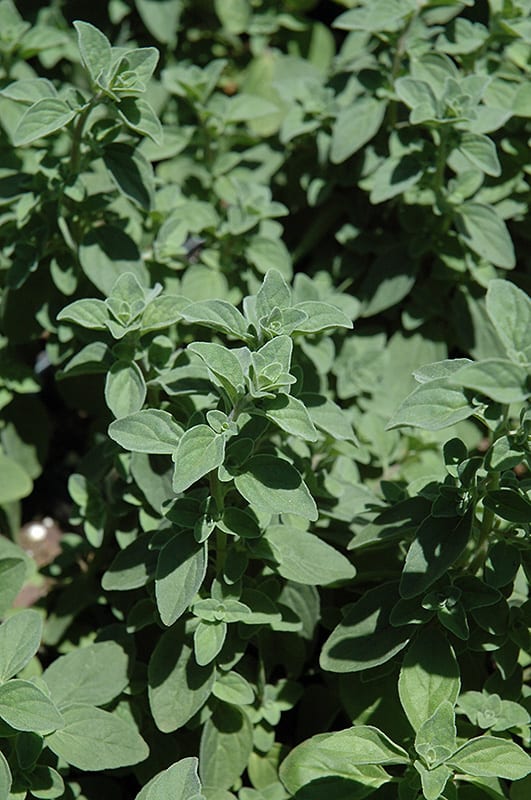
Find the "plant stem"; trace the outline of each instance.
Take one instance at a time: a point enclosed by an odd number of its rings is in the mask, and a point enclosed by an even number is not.
[[[70,157],[69,170],[71,175],[76,175],[79,171],[81,156],[81,145],[83,130],[89,115],[94,108],[101,100],[103,96],[99,91],[89,102],[79,116],[73,130],[72,137],[72,147]]]

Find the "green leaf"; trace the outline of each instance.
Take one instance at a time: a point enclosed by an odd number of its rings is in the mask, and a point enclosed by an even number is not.
[[[29,144],[63,128],[78,114],[78,109],[71,109],[62,99],[49,97],[38,101],[27,109],[19,121],[13,135],[13,143],[17,148]]]
[[[471,518],[468,514],[462,517],[449,518],[428,516],[421,524],[417,531],[415,538],[409,547],[400,582],[400,593],[403,598],[410,598],[419,595],[431,586],[435,581],[439,579],[464,551],[469,539],[471,528]]]
[[[351,319],[340,309],[331,304],[323,302],[310,300],[298,303],[293,308],[303,312],[308,316],[306,320],[297,325],[295,331],[298,333],[318,333],[334,327],[342,327],[350,329],[353,327]]]
[[[502,518],[512,522],[528,524],[531,520],[531,502],[524,496],[514,489],[508,488],[489,491],[483,501],[485,506],[493,511]]]
[[[270,420],[283,430],[290,434],[307,441],[313,442],[318,440],[318,435],[311,418],[303,402],[293,396],[284,394],[280,394],[273,398],[266,398],[263,402],[263,407],[266,418]]]
[[[414,730],[418,731],[425,721],[429,719],[443,702],[448,701],[453,707],[459,694],[460,686],[460,673],[454,652],[443,633],[434,628],[423,630],[409,647],[404,657],[398,685],[400,701],[408,719]]]
[[[12,782],[12,777],[8,762],[2,752],[0,750],[0,798],[8,800]]]
[[[149,32],[160,42],[174,48],[177,40],[177,33],[179,30],[179,22],[183,7],[182,0],[135,0],[135,6],[144,24]]]
[[[200,324],[226,334],[234,336],[245,341],[248,337],[247,333],[248,325],[244,317],[236,308],[226,301],[220,300],[207,300],[195,302],[189,305],[182,311],[182,318],[189,322]]]
[[[405,426],[422,428],[428,430],[439,430],[453,425],[472,416],[474,410],[463,391],[452,386],[447,378],[443,377],[431,380],[416,387],[403,401],[387,425],[386,430]]]
[[[231,787],[246,768],[253,746],[252,726],[247,715],[234,706],[220,703],[212,716],[204,725],[201,737],[199,757],[199,771],[202,783],[206,787],[214,787],[218,789],[227,789]]]
[[[201,788],[198,773],[198,759],[194,757],[188,757],[182,759],[156,775],[147,784],[136,797],[136,800],[204,800],[200,794]]]
[[[223,621],[212,622],[200,620],[194,631],[194,652],[197,663],[202,666],[206,666],[212,662],[220,652],[224,644],[227,633],[227,623]]]
[[[423,722],[417,732],[415,739],[415,749],[431,770],[449,758],[456,751],[456,732],[454,703],[444,699],[429,718]]]
[[[217,434],[208,425],[197,425],[185,431],[179,441],[177,448],[172,457],[175,464],[173,480],[173,488],[176,493],[182,493],[193,484],[208,473],[220,466],[223,462],[225,453],[225,438],[223,434]]]
[[[139,763],[147,758],[149,750],[145,742],[132,723],[104,710],[81,704],[74,704],[64,710],[64,727],[46,738],[46,744],[55,754],[68,763],[82,770],[99,772]]]
[[[421,779],[422,790],[425,800],[438,800],[444,790],[451,773],[451,771],[444,763],[432,769],[428,769],[419,761],[414,761],[415,768],[419,774]]]
[[[351,105],[341,109],[333,125],[330,154],[330,159],[333,164],[339,164],[345,161],[358,151],[376,135],[384,119],[386,104],[380,100],[373,97],[362,97],[355,99]]]
[[[245,465],[245,471],[235,477],[234,481],[237,489],[244,498],[257,510],[272,514],[281,514],[290,513],[315,521],[318,517],[317,507],[306,485],[297,471],[287,460],[267,455],[259,455],[251,458]]]
[[[259,320],[270,315],[276,308],[283,310],[291,307],[291,290],[283,276],[278,270],[270,269],[266,274],[256,296],[256,303],[255,307],[257,319]]]
[[[293,749],[281,764],[279,776],[283,784],[291,795],[312,798],[327,796],[339,800],[357,800],[374,792],[377,788],[390,780],[390,776],[379,765],[357,765],[353,763],[351,748],[348,752],[338,752],[332,747],[327,746],[327,741],[338,734],[325,733],[312,737]]]
[[[79,260],[83,271],[89,280],[106,296],[111,295],[119,277],[125,273],[133,274],[142,286],[148,285],[148,272],[142,261],[138,247],[132,238],[119,227],[112,225],[101,225],[92,228],[85,236],[81,242],[79,249]]]
[[[157,568],[155,590],[158,609],[162,620],[166,626],[170,626],[184,613],[202,584],[206,573],[207,563],[207,556],[206,543],[198,544],[189,532],[174,535],[160,551]]]
[[[512,269],[515,265],[515,256],[513,244],[505,223],[492,207],[478,203],[468,202],[460,206],[456,219],[459,232],[465,243],[478,255],[496,266],[507,269]]]
[[[462,132],[458,148],[459,152],[472,164],[480,169],[488,175],[498,177],[501,173],[501,167],[494,142],[487,136],[481,134],[466,132]]]
[[[103,79],[110,68],[111,64],[111,46],[107,38],[101,31],[89,23],[77,20],[72,23],[76,29],[78,40],[78,44],[83,63],[88,72],[93,83],[100,83]]]
[[[0,615],[4,616],[7,611],[11,608],[12,603],[24,584],[27,570],[25,561],[21,558],[0,558]]]
[[[529,397],[530,393],[527,389],[527,381],[529,377],[529,369],[519,364],[501,358],[491,358],[464,366],[453,375],[451,379],[452,384],[470,389],[485,395],[495,401],[504,404],[523,401]]]
[[[213,689],[214,696],[223,701],[235,705],[248,705],[253,703],[255,698],[255,693],[253,688],[243,676],[236,672],[232,671],[225,673],[221,673],[216,679]]]
[[[161,145],[163,141],[163,129],[160,121],[152,107],[147,101],[142,98],[132,97],[125,97],[116,107],[118,113],[127,126],[136,132],[148,137],[156,144]]]
[[[151,534],[141,534],[130,544],[122,550],[118,552],[102,578],[102,586],[105,591],[125,591],[139,588],[145,585],[154,576],[158,554],[156,550],[150,548]]]
[[[430,113],[435,119],[437,116],[438,109],[436,99],[430,86],[426,81],[408,77],[403,77],[395,81],[395,90],[398,96],[410,109],[414,109],[420,106],[430,109]]]
[[[147,395],[147,387],[141,371],[137,364],[124,361],[116,361],[107,374],[105,385],[105,400],[109,408],[117,419],[123,419],[141,410]]]
[[[328,435],[337,440],[342,440],[356,442],[356,438],[347,414],[343,409],[330,399],[322,395],[313,393],[305,393],[300,396],[300,400],[305,406],[314,425]]]
[[[49,97],[57,97],[57,91],[54,86],[48,79],[42,78],[27,78],[25,79],[17,80],[9,84],[0,91],[1,95],[8,98],[27,105],[31,105],[40,100]]]
[[[508,281],[496,279],[489,281],[486,298],[486,304],[487,312],[495,328],[497,333],[507,349],[510,359],[522,352],[527,359],[531,361],[531,345],[529,341],[529,332],[531,328],[531,298],[522,290]]]
[[[345,616],[326,641],[321,652],[320,662],[322,669],[333,672],[357,672],[387,662],[407,645],[416,625],[406,625],[398,628],[391,625],[388,617],[398,600],[396,583],[387,583],[369,590],[356,602],[348,607]]]
[[[251,14],[251,5],[249,0],[214,0],[214,5],[215,11],[222,25],[229,33],[238,35],[246,32],[249,22]]]
[[[239,359],[231,350],[216,343],[197,342],[189,345],[187,349],[198,355],[205,364],[214,377],[214,383],[220,385],[226,391],[231,402],[235,403],[239,394],[243,393],[245,385],[245,376]]]
[[[183,727],[204,705],[210,696],[215,680],[215,671],[213,665],[199,666],[194,657],[192,649],[184,643],[182,630],[178,627],[166,631],[159,638],[149,661],[148,670],[148,695],[151,712],[156,725],[165,734]]]
[[[354,727],[334,733],[316,736],[304,743],[305,751],[305,758],[309,758],[312,749],[316,762],[321,764],[324,759],[328,764],[332,762],[335,756],[338,767],[338,775],[344,774],[346,759],[350,765],[359,766],[369,765],[410,764],[409,754],[377,728],[373,726],[363,725],[355,725]],[[313,748],[309,747],[309,742],[313,742]]]
[[[79,648],[55,660],[45,671],[42,676],[48,687],[53,700],[60,709],[74,702],[98,706],[108,704],[124,690],[128,683],[128,656],[120,645],[111,641],[105,641]]]
[[[185,307],[189,305],[189,301],[182,296],[178,295],[165,294],[156,298],[149,303],[142,316],[141,328],[143,333],[150,331],[158,330],[169,327],[181,319],[181,310]]]
[[[106,330],[106,324],[109,317],[106,305],[102,300],[83,298],[68,305],[57,314],[57,320],[73,322],[85,328],[96,330]]]
[[[0,686],[0,718],[16,729],[22,731],[33,731],[45,733],[63,727],[63,717],[51,699],[33,683],[25,680],[13,679]]]
[[[0,451],[0,504],[7,503],[25,497],[30,494],[33,488],[33,482],[24,468],[15,460],[6,456]]]
[[[31,610],[23,610],[6,620],[0,627],[0,684],[19,673],[35,654],[39,648],[42,634],[42,618],[38,612]]]
[[[529,775],[531,768],[531,758],[517,745],[512,741],[484,735],[468,741],[462,747],[458,749],[448,761],[449,765],[458,771],[469,775],[481,777],[499,777],[514,780],[518,780]]]
[[[316,536],[309,532],[293,527],[281,525],[267,526],[265,537],[271,546],[275,558],[278,563],[277,571],[285,578],[306,585],[325,585],[354,578],[356,571],[354,567],[346,557]]]
[[[155,409],[146,409],[111,423],[108,430],[109,436],[123,448],[135,452],[154,454],[171,454],[175,452],[183,432],[181,427],[168,412]]]
[[[31,796],[42,800],[48,800],[63,797],[65,792],[65,785],[63,779],[59,773],[51,767],[43,765],[38,765],[32,771],[30,776],[31,786]]]
[[[154,196],[154,175],[152,166],[138,149],[123,143],[113,143],[106,146],[103,155],[103,160],[118,189],[135,204],[148,211],[152,209]],[[139,102],[130,98],[123,101],[121,105],[127,102]]]

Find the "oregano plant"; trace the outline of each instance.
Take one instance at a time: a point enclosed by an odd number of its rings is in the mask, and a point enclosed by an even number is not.
[[[75,3],[0,2],[0,800],[322,800],[527,800],[531,787],[530,729],[531,311],[528,247],[530,75],[529,0],[474,2],[467,0],[113,0],[82,9]]]

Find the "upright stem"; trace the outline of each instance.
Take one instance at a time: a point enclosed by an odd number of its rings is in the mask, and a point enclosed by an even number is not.
[[[76,175],[79,171],[81,155],[81,145],[83,130],[88,117],[92,110],[101,100],[103,96],[99,91],[90,101],[80,114],[73,129],[72,140],[72,147],[70,157],[69,170],[72,175]]]

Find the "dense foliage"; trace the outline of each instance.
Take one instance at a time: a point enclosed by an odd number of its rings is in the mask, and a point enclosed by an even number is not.
[[[531,361],[530,238],[531,1],[527,0],[113,0],[91,6],[53,0],[48,4],[0,0],[0,736],[0,800],[51,798],[86,800],[395,800],[522,800],[530,796],[531,602],[530,365]]]

